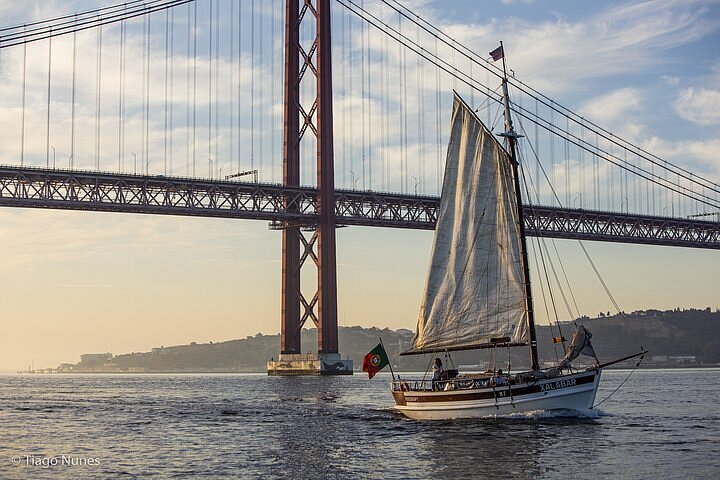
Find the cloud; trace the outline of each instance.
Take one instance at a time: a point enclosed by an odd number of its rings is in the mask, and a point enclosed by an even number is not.
[[[611,125],[626,120],[630,113],[638,111],[642,105],[642,94],[637,88],[622,88],[596,97],[582,104],[578,109],[579,113],[597,123],[604,125]]]
[[[683,118],[694,123],[701,124],[711,124],[715,125],[720,124],[720,91],[711,89],[690,87],[682,90],[673,105],[677,113]]]
[[[711,178],[720,178],[720,163],[718,160],[718,153],[720,150],[720,138],[714,138],[698,140],[691,140],[675,141],[664,139],[656,136],[644,141],[643,148],[653,153],[666,160],[692,168],[696,174]]]

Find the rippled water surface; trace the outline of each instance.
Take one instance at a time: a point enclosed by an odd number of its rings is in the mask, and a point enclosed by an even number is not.
[[[720,478],[720,369],[636,371],[624,387],[590,415],[529,414],[476,420],[432,422],[411,421],[393,412],[387,376],[380,374],[370,382],[364,374],[351,377],[268,377],[264,375],[190,375],[0,376],[0,479],[29,478],[286,478],[309,479],[340,478],[633,478]],[[605,371],[598,400],[604,399],[627,375],[628,371]]]

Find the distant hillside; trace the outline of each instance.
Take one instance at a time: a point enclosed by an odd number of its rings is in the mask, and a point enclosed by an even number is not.
[[[679,362],[694,364],[720,363],[720,312],[708,310],[640,311],[625,315],[605,316],[592,319],[586,317],[577,320],[586,326],[593,334],[592,342],[601,361],[609,360],[639,351],[640,346],[649,350],[648,363],[672,364]],[[57,371],[90,372],[263,372],[269,359],[279,355],[280,335],[258,335],[241,340],[154,348],[151,352],[114,355],[84,355],[82,361],[76,364],[63,364]],[[339,327],[340,353],[354,360],[356,368],[360,368],[363,356],[376,345],[381,337],[397,371],[424,370],[431,356],[398,357],[398,352],[409,349],[414,333],[405,329],[397,330],[355,327]],[[547,326],[540,326],[537,330],[540,359],[544,362],[554,362],[556,357],[551,338],[558,333]],[[490,360],[491,351],[471,351],[453,354],[451,359],[458,365],[484,365]],[[317,329],[309,329],[302,332],[302,347],[305,352],[317,351]],[[512,349],[511,362],[514,369],[527,367],[527,353],[523,348]],[[561,324],[562,334],[569,339],[574,329],[570,321]],[[505,365],[508,355],[503,351],[497,353],[498,363]],[[559,348],[558,355],[563,356]]]

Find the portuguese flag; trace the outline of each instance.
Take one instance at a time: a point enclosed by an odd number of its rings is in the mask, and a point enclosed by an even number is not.
[[[387,354],[384,349],[382,343],[379,344],[364,356],[362,370],[368,372],[369,378],[372,379],[376,373],[389,364],[389,360]]]

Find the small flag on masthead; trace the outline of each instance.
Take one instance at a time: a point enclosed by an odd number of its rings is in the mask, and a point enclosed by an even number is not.
[[[504,56],[504,52],[503,47],[501,44],[500,46],[493,50],[493,51],[489,52],[489,54],[492,58],[493,62],[503,58]]]

